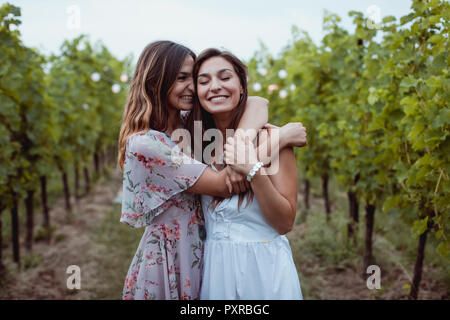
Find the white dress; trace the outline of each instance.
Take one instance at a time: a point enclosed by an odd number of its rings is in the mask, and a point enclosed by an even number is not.
[[[247,205],[245,198],[238,212],[238,194],[221,202],[214,211],[210,206],[213,197],[202,195],[202,205],[207,236],[204,245],[204,265],[200,299],[205,300],[303,300],[299,280],[288,239],[283,235],[279,235],[276,230],[267,223],[260,210],[256,197]]]

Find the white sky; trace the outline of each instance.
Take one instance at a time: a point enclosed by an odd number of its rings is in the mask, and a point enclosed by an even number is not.
[[[398,18],[409,13],[412,0],[279,0],[275,1],[251,0],[192,0],[188,1],[176,0],[89,0],[9,0],[1,3],[9,2],[22,8],[22,24],[20,28],[25,45],[36,47],[44,54],[57,53],[64,39],[71,39],[82,33],[90,35],[91,41],[101,40],[117,58],[123,58],[131,53],[136,61],[142,50],[147,44],[155,40],[170,40],[184,44],[197,53],[208,47],[226,48],[242,59],[248,60],[259,47],[259,40],[263,41],[271,53],[276,55],[291,38],[291,26],[295,24],[301,29],[307,31],[315,42],[319,43],[322,36],[322,20],[324,9],[337,14],[342,18],[344,27],[353,30],[348,12],[354,10],[368,14],[367,10],[372,4],[379,8],[382,17],[392,15]],[[76,23],[75,15],[69,9],[73,4],[79,8],[79,28],[68,28],[68,22]]]

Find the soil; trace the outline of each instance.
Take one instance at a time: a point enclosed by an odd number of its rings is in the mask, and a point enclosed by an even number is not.
[[[95,258],[99,249],[93,241],[90,235],[94,227],[100,223],[113,205],[113,201],[120,190],[122,185],[122,179],[119,171],[114,171],[108,180],[99,181],[92,189],[91,193],[77,201],[71,199],[73,206],[72,213],[68,214],[64,208],[63,197],[55,204],[50,212],[51,225],[55,227],[55,232],[51,238],[50,243],[46,240],[35,242],[32,249],[33,255],[29,256],[40,257],[38,266],[19,271],[16,264],[7,259],[6,265],[9,271],[5,281],[0,288],[0,299],[90,299],[94,298],[91,290],[67,290],[67,280],[71,274],[66,273],[68,267],[72,265],[79,266],[81,271],[82,285],[95,286],[98,281]],[[26,252],[22,243],[21,245],[23,265],[24,263]],[[4,251],[5,255],[9,252],[10,248]]]

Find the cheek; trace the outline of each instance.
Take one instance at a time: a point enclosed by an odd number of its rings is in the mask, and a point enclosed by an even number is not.
[[[175,98],[176,98],[180,95],[182,91],[182,86],[178,83],[174,85],[172,92],[172,96]]]
[[[229,89],[232,91],[233,95],[233,101],[237,103],[238,101],[239,103],[241,93],[240,86],[240,82],[236,83]]]
[[[208,101],[206,99],[207,89],[199,87],[197,89],[197,95],[199,100],[202,105]]]
[[[172,90],[168,97],[168,100],[171,105],[174,106],[177,104],[177,100],[178,100],[176,95],[174,91],[175,90]]]

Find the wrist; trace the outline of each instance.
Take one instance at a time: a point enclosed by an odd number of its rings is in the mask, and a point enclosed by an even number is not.
[[[260,170],[262,168],[263,164],[262,162],[256,162],[258,163],[254,164],[252,168],[247,175],[247,180],[249,183]]]
[[[286,147],[291,143],[290,139],[289,132],[285,130],[285,128],[284,126],[279,129],[279,148],[280,150]]]
[[[289,144],[289,140],[284,133],[280,130],[279,143],[279,148],[280,150],[288,146]]]
[[[251,180],[250,184],[251,183],[254,183],[260,180],[262,176],[267,175],[265,172],[266,172],[264,167],[265,166],[261,167],[261,169],[257,171]]]

